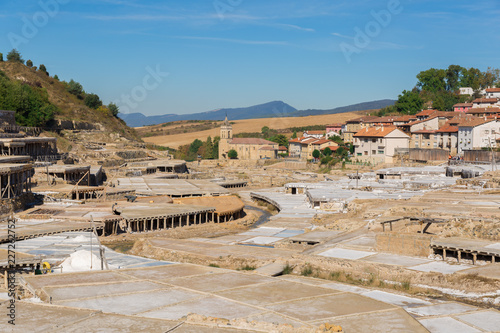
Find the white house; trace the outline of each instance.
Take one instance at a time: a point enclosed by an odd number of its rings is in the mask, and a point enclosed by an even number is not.
[[[497,145],[497,141],[500,137],[500,122],[494,119],[475,118],[463,122],[459,124],[458,139],[458,153],[462,154],[464,150],[468,150],[486,148],[490,147],[495,148]]]
[[[363,162],[378,163],[392,163],[396,148],[409,148],[410,137],[402,131],[394,126],[387,126],[383,127],[376,127],[364,128],[362,129],[354,135],[355,159]]]
[[[487,89],[486,90],[486,98],[500,98],[500,88],[489,88]]]

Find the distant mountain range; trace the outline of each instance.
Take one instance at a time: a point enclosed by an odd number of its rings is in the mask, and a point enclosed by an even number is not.
[[[221,109],[205,112],[179,115],[175,114],[170,114],[154,116],[146,116],[141,113],[135,113],[125,114],[119,113],[119,117],[125,121],[128,126],[135,127],[160,124],[168,122],[184,120],[223,120],[227,114],[230,120],[282,117],[294,117],[314,115],[331,114],[382,108],[394,104],[395,100],[387,100],[381,100],[368,102],[326,110],[319,110],[315,109],[307,110],[298,110],[291,106],[281,101],[275,101],[263,104],[242,108],[231,108]]]

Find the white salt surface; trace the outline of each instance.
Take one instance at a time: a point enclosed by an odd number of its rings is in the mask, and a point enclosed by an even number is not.
[[[63,273],[72,272],[77,272],[93,270],[101,270],[100,258],[94,254],[89,251],[84,250],[80,250],[73,253],[61,264],[62,270]],[[92,263],[92,268],[90,267]]]
[[[321,256],[344,259],[349,259],[354,260],[362,258],[376,254],[376,252],[370,252],[354,250],[338,248],[333,248],[318,254]]]

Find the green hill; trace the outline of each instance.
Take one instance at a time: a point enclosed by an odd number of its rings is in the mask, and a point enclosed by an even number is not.
[[[114,116],[112,112],[106,107],[90,108],[86,106],[83,98],[68,92],[68,83],[60,81],[35,67],[29,67],[19,62],[0,62],[0,109],[16,111],[16,122],[20,125],[42,127],[47,130],[57,129],[61,121],[74,121],[100,125],[107,132],[115,132],[129,139],[138,139],[135,131],[127,126],[124,121]]]

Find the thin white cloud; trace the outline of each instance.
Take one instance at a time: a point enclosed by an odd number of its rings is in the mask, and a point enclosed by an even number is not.
[[[152,15],[136,14],[134,15],[118,15],[114,16],[110,15],[105,15],[85,16],[85,18],[89,19],[105,21],[121,20],[134,21],[168,21],[181,20],[186,18],[181,16],[157,15]]]
[[[315,32],[315,29],[302,27],[296,25],[288,24],[283,24],[277,23],[279,24],[275,24],[275,26],[291,30],[298,30],[308,32]]]
[[[345,35],[338,33],[331,33],[331,35],[338,37],[350,39],[352,39],[355,37]]]
[[[280,45],[282,46],[289,45],[289,43],[282,41],[257,41],[253,40],[233,39],[228,38],[210,37],[188,36],[177,36],[173,38],[192,40],[200,40],[211,41],[224,42],[241,44],[252,45]]]

